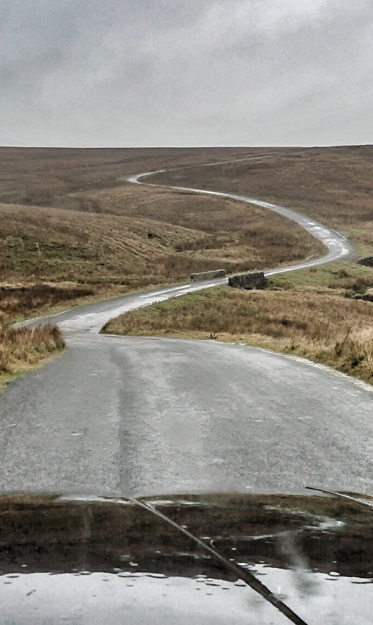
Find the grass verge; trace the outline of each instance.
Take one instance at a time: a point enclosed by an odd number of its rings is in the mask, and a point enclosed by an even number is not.
[[[64,342],[60,330],[54,326],[47,326],[32,328],[20,328],[10,327],[5,321],[0,319],[0,388],[6,383],[16,377],[37,366],[43,362],[64,349]]]
[[[304,270],[312,284],[307,287],[292,284],[293,281],[301,283],[302,275],[278,276],[270,281],[270,289],[263,291],[247,291],[222,287],[188,295],[125,314],[109,322],[102,330],[107,333],[134,335],[156,335],[174,337],[215,339],[258,346],[307,358],[330,366],[373,384],[373,333],[372,304],[350,296],[358,282],[360,289],[363,277],[367,288],[373,285],[373,272],[344,262],[329,269]]]

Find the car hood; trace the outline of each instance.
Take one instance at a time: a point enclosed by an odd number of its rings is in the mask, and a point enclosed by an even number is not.
[[[259,623],[284,624],[292,621],[245,580],[245,574],[260,581],[270,594],[289,607],[305,623],[371,624],[373,620],[373,509],[350,500],[325,496],[253,495],[218,495],[212,494],[143,499],[139,502],[121,498],[75,497],[56,495],[4,495],[0,497],[0,622],[14,625],[75,624],[92,625],[132,623],[156,625],[255,624]]]

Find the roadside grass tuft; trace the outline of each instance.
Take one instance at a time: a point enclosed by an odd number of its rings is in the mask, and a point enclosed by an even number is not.
[[[60,330],[55,326],[48,325],[40,327],[31,328],[21,327],[13,327],[9,326],[2,315],[0,318],[0,383],[4,382],[13,375],[23,373],[37,365],[44,360],[56,353],[63,350],[65,345]]]

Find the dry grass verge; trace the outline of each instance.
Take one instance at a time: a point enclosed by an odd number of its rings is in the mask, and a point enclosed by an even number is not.
[[[292,290],[305,291],[334,294],[339,294],[349,298],[364,294],[369,288],[373,287],[373,269],[353,262],[339,262],[326,265],[273,276],[269,281],[269,287],[273,289]]]
[[[8,320],[15,320],[21,317],[29,316],[44,310],[51,311],[59,305],[65,306],[71,303],[94,295],[94,289],[70,287],[57,287],[53,285],[40,283],[42,284],[33,284],[26,286],[0,286],[0,303],[3,314],[7,316]]]
[[[11,377],[23,373],[37,365],[57,352],[61,351],[64,347],[64,342],[60,330],[54,326],[47,326],[32,328],[17,328],[8,326],[3,319],[0,319],[0,385],[5,381]]]
[[[250,344],[297,355],[325,364],[373,384],[373,327],[371,303],[345,298],[337,293],[302,290],[254,291],[250,292],[221,287],[156,304],[150,307],[129,313],[109,322],[103,330],[108,333],[135,335],[155,335],[192,338],[212,338]]]

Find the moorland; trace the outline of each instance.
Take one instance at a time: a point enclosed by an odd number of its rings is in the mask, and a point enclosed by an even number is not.
[[[158,186],[143,186],[126,183],[126,176],[141,172],[173,168],[151,178],[152,183],[202,188],[240,193],[292,207],[346,234],[355,244],[359,254],[373,253],[373,146],[332,148],[81,149],[0,148],[0,240],[1,370],[9,373],[25,368],[50,352],[50,342],[31,358],[5,346],[14,344],[13,321],[105,297],[162,284],[187,281],[191,272],[222,268],[230,272],[270,268],[323,254],[322,245],[293,223],[260,207]],[[222,289],[163,304],[162,312],[137,311],[110,326],[110,331],[146,334],[189,335],[243,341],[289,351],[322,361],[369,380],[372,372],[372,303],[358,299],[373,287],[373,270],[352,262],[323,269],[309,270],[271,280],[268,289],[259,293],[234,292]],[[199,167],[217,161],[225,163],[212,167]],[[56,347],[61,350],[62,337],[56,337]],[[35,345],[41,343],[34,331]],[[180,305],[189,308],[182,315]]]

